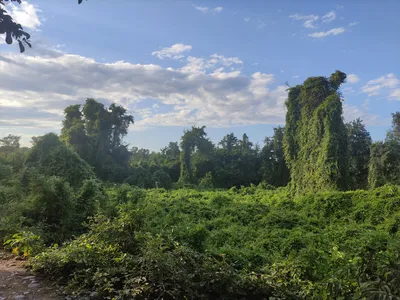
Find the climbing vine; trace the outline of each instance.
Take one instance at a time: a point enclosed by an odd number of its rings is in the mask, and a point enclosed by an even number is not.
[[[204,130],[206,126],[198,127],[192,126],[191,130],[187,130],[185,131],[181,141],[181,170],[180,177],[179,181],[186,183],[195,183],[195,174],[202,166],[207,165],[208,160],[208,156],[212,153],[213,145],[208,138],[206,138],[207,135]],[[196,154],[198,164],[193,165],[193,155]],[[201,173],[205,173],[212,170],[206,170]]]
[[[340,86],[346,79],[346,74],[337,70],[329,78],[321,77],[309,77],[303,84],[290,88],[286,105],[287,109],[286,122],[286,127],[283,144],[285,157],[291,176],[290,188],[293,193],[300,194],[324,190],[346,189],[347,166],[348,162],[347,155],[347,139],[346,128],[342,116],[342,106],[340,94],[338,90]]]

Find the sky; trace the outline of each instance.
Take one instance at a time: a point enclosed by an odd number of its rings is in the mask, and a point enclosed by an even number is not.
[[[83,104],[86,98],[94,98],[107,105],[113,102],[124,106],[136,119],[124,141],[131,145],[156,151],[173,141],[179,141],[184,129],[206,125],[206,133],[215,144],[231,131],[240,138],[246,132],[252,142],[262,145],[264,138],[273,134],[273,128],[284,124],[286,110],[284,103],[287,96],[287,85],[301,84],[309,76],[328,76],[338,69],[349,75],[342,89],[345,122],[361,117],[374,140],[383,140],[391,122],[391,113],[400,110],[400,20],[398,16],[400,1],[339,1],[294,0],[272,1],[202,1],[88,0],[79,5],[73,0],[32,0],[7,6],[8,11],[31,35],[32,48],[20,55],[17,44],[7,45],[0,38],[0,137],[8,134],[21,135],[23,146],[30,146],[30,137],[61,130],[64,107],[73,104]]]

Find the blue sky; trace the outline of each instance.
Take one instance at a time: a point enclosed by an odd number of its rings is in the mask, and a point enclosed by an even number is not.
[[[271,135],[273,126],[284,125],[286,91],[285,82],[295,86],[310,76],[328,76],[337,69],[349,74],[348,81],[342,88],[345,121],[361,117],[375,140],[383,139],[390,124],[391,113],[400,110],[400,67],[398,55],[400,51],[400,20],[397,15],[400,8],[400,1],[161,1],[90,0],[79,5],[72,0],[31,0],[9,7],[10,12],[31,34],[34,47],[19,55],[17,46],[0,45],[0,136],[10,133],[22,135],[24,145],[29,145],[30,137],[60,130],[63,108],[69,104],[83,103],[87,97],[93,97],[106,104],[114,102],[124,105],[136,119],[126,139],[131,145],[157,150],[172,141],[178,141],[184,129],[192,125],[205,125],[211,141],[218,142],[226,133],[233,132],[240,137],[245,131],[252,141],[262,143],[265,137]]]

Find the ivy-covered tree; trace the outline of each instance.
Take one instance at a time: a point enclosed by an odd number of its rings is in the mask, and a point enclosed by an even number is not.
[[[80,187],[85,179],[89,179],[95,177],[91,167],[82,159],[78,155],[77,153],[70,149],[61,141],[57,135],[53,133],[49,133],[36,139],[36,143],[31,149],[28,154],[25,162],[26,174],[36,173],[46,176],[56,176],[61,177],[66,180],[71,187],[75,188]],[[33,176],[28,176],[27,179],[29,180]]]
[[[210,140],[206,137],[207,135],[204,130],[206,126],[198,127],[192,126],[191,130],[185,130],[183,137],[182,135],[181,144],[181,171],[179,180],[184,183],[194,183],[204,175],[211,171],[210,168],[211,155],[214,147]]]
[[[121,181],[125,178],[131,154],[123,142],[123,137],[127,134],[129,126],[134,122],[132,115],[128,115],[126,109],[113,103],[108,107],[93,99],[88,98],[83,106],[77,105],[68,106],[64,111],[65,118],[61,132],[61,136],[63,141],[72,148],[86,161],[92,166],[99,177],[104,180],[117,181]]]
[[[346,124],[348,136],[349,156],[349,184],[348,188],[353,190],[360,189],[366,189],[368,186],[368,171],[369,167],[370,151],[372,140],[369,133],[366,129],[360,118]]]
[[[348,173],[348,147],[346,127],[343,121],[341,96],[338,90],[340,86],[346,80],[346,74],[337,70],[329,78],[323,77],[310,77],[301,85],[290,88],[287,101],[286,128],[283,141],[285,157],[291,176],[290,190],[297,194],[327,190],[345,189],[347,185]]]

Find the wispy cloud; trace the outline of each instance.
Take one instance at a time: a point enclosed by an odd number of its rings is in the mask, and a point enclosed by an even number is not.
[[[217,7],[213,8],[207,7],[198,6],[194,6],[194,8],[205,14],[216,14],[222,12],[223,8],[224,7]]]
[[[382,125],[382,123],[384,123],[382,118],[375,114],[370,113],[365,107],[365,106],[361,105],[361,107],[356,106],[347,104],[343,105],[344,118],[346,122],[349,122],[358,118],[362,119],[365,125]]]
[[[261,29],[265,27],[266,27],[266,23],[261,20],[257,20],[257,28]]]
[[[350,23],[349,23],[348,27],[352,27],[355,26],[359,24],[359,22],[352,22]]]
[[[170,47],[166,47],[158,51],[151,52],[153,56],[155,56],[160,59],[166,59],[164,58],[171,59],[179,59],[183,57],[184,57],[183,52],[191,51],[192,47],[191,45],[179,44],[175,44]]]
[[[325,23],[329,23],[336,19],[336,13],[333,11],[331,11],[329,12],[323,16],[322,17],[322,22]]]
[[[327,31],[316,32],[311,34],[308,34],[309,37],[318,38],[323,38],[327,36],[334,35],[338,35],[345,32],[345,29],[342,27],[338,28],[334,28]]]
[[[304,27],[312,29],[317,28],[317,26],[313,23],[319,19],[319,16],[315,15],[300,15],[296,13],[289,16],[289,18],[291,18],[297,20],[304,21],[303,25]]]
[[[252,19],[248,17],[244,18],[245,23],[246,22],[248,22]]]
[[[351,84],[354,84],[359,82],[360,80],[360,78],[355,74],[350,74],[348,75],[347,76],[347,82]]]
[[[400,88],[393,90],[390,94],[390,98],[392,98],[394,100],[400,100]]]
[[[368,94],[368,96],[379,96],[382,92],[386,94],[390,98],[398,98],[400,91],[400,80],[392,73],[390,73],[373,80],[368,81],[361,89],[361,91]]]

